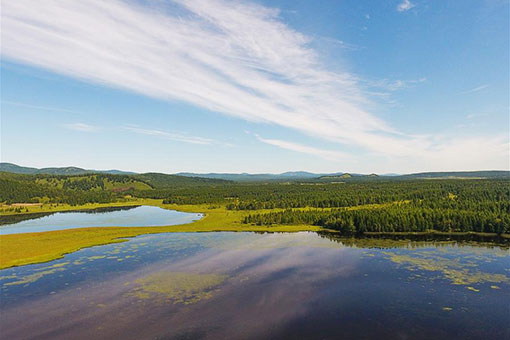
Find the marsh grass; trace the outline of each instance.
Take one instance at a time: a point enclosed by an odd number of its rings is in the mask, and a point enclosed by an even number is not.
[[[191,223],[178,225],[149,227],[92,227],[33,233],[0,235],[0,269],[30,264],[46,262],[61,258],[66,254],[74,252],[84,248],[101,245],[124,242],[133,237],[141,235],[174,232],[212,232],[219,231],[242,232],[284,232],[317,231],[326,232],[332,235],[339,235],[336,231],[313,225],[257,225],[247,224],[242,222],[247,215],[257,213],[265,213],[282,211],[285,209],[237,210],[228,210],[225,206],[204,204],[192,205],[163,204],[162,200],[152,199],[139,199],[125,198],[122,202],[86,204],[75,206],[64,204],[27,205],[26,209],[28,214],[37,213],[48,213],[68,211],[79,211],[103,208],[147,205],[185,212],[202,213],[205,217]],[[13,215],[13,211],[7,211],[4,206],[2,211],[0,207],[0,216]],[[309,209],[325,210],[322,208],[296,208],[300,210]],[[381,207],[372,204],[367,206],[375,209]],[[349,209],[361,209],[361,207],[350,207]],[[404,205],[407,201],[397,202]]]
[[[197,232],[230,231],[282,232],[315,231],[324,230],[320,227],[307,225],[255,226],[243,224],[242,219],[250,212],[228,210],[223,207],[212,207],[208,205],[184,205],[162,204],[162,200],[133,200],[128,202],[105,204],[88,204],[77,206],[60,205],[56,206],[44,206],[40,208],[45,212],[70,211],[87,210],[97,208],[126,206],[131,205],[148,205],[185,212],[203,213],[205,216],[201,219],[188,224],[152,227],[100,227],[82,228],[34,233],[0,235],[0,269],[30,264],[45,262],[60,258],[67,254],[88,247],[123,242],[138,235],[173,232]],[[36,212],[39,208],[33,208]]]

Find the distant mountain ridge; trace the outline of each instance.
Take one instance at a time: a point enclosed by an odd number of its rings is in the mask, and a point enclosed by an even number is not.
[[[119,175],[132,175],[137,173],[132,172],[117,170],[90,170],[72,166],[68,167],[54,167],[42,168],[26,167],[17,165],[12,163],[2,162],[0,165],[0,171],[21,174],[39,174],[62,175],[78,175],[94,173],[101,173]]]
[[[302,171],[293,171],[291,172],[285,172],[280,174],[276,174],[264,173],[260,174],[238,173],[239,174],[231,173],[204,173],[204,174],[184,172],[177,173],[177,175],[188,177],[198,177],[207,178],[222,179],[236,181],[254,181],[277,180],[298,180],[313,179],[321,177],[326,174],[318,174]]]
[[[46,168],[39,169],[19,166],[9,163],[0,163],[0,180],[15,181],[30,181],[38,177],[44,181],[53,185],[63,186],[65,182],[68,187],[77,188],[101,188],[101,190],[107,189],[113,191],[126,191],[132,189],[137,189],[141,190],[188,186],[196,186],[213,184],[225,184],[231,182],[226,180],[196,177],[188,177],[171,174],[155,173],[141,173],[127,172],[116,170],[101,171],[95,170],[88,170],[76,167]]]
[[[332,173],[314,173],[303,171],[291,171],[278,174],[264,173],[257,174],[243,173],[200,173],[182,172],[175,174],[158,174],[154,173],[150,175],[180,176],[183,177],[245,182],[252,181],[281,181],[304,180],[323,180],[327,181],[369,179],[428,179],[451,178],[510,178],[510,171],[502,170],[486,170],[482,171],[473,171],[429,172],[406,174],[386,174],[378,175],[374,173],[370,174],[364,174],[340,172]],[[59,167],[37,168],[20,166],[12,163],[2,162],[0,165],[0,172],[6,172],[20,174],[38,174],[61,175],[79,175],[96,173],[100,173],[118,175],[144,175],[133,172],[117,170],[99,170],[85,169],[77,167]]]
[[[426,172],[401,175],[397,177],[404,178],[419,178],[423,179],[432,178],[506,178],[510,177],[510,171],[500,170],[488,170],[484,171],[462,171],[440,172]]]
[[[331,173],[313,173],[301,171],[290,172],[286,172],[279,174],[273,174],[223,173],[193,173],[183,172],[176,174],[181,176],[220,179],[235,181],[274,181],[297,180],[316,180],[333,181],[337,180],[386,179],[390,180],[397,179],[425,179],[458,178],[510,178],[510,171],[500,170],[489,170],[487,171],[466,171],[444,172],[427,172],[407,174],[402,175],[393,173],[380,175],[374,173],[370,174],[347,173],[343,172]]]

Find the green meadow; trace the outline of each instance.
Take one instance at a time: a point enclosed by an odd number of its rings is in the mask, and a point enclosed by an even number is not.
[[[275,181],[247,183],[159,174],[123,175],[99,174],[71,175],[22,175],[3,172],[0,176],[0,219],[4,225],[12,218],[27,219],[57,212],[90,211],[97,209],[136,206],[154,206],[166,209],[204,214],[203,218],[191,223],[166,226],[120,227],[96,227],[29,233],[0,235],[0,268],[5,268],[54,260],[82,248],[125,241],[129,238],[144,234],[176,232],[206,232],[223,231],[276,232],[325,231],[351,237],[365,236],[376,237],[415,235],[446,236],[444,235],[495,237],[504,242],[510,238],[510,180],[498,178],[429,181],[421,179],[386,180],[373,177],[361,178],[344,176],[341,183],[326,178],[306,181],[282,182]]]

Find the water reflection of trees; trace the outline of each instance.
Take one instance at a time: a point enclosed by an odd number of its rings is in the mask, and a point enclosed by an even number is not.
[[[6,225],[18,223],[23,221],[36,219],[47,216],[55,214],[57,212],[51,212],[49,213],[33,213],[10,215],[6,215],[0,216],[0,225]],[[103,207],[91,209],[81,210],[71,210],[59,212],[64,214],[67,213],[82,213],[91,214],[106,213],[118,211],[125,211],[134,209],[141,206],[136,205],[134,206],[108,207]]]
[[[18,223],[27,220],[35,219],[50,215],[53,213],[29,213],[31,214],[26,214],[8,215],[0,216],[0,225],[5,225]]]
[[[89,214],[103,213],[119,211],[125,211],[134,209],[140,207],[140,205],[133,205],[129,206],[111,207],[102,207],[91,209],[84,210],[80,210],[68,211],[71,212],[81,212]]]
[[[367,248],[377,248],[381,249],[396,248],[409,248],[407,249],[434,247],[449,247],[453,245],[461,247],[475,247],[494,248],[506,250],[510,248],[510,240],[499,236],[471,234],[461,234],[457,235],[453,234],[447,235],[435,234],[423,235],[425,234],[393,235],[366,235],[354,237],[350,237],[342,236],[336,233],[326,232],[316,232],[321,237],[348,247]]]

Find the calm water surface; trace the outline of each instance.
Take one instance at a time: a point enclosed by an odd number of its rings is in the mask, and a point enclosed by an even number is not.
[[[0,225],[0,234],[11,234],[57,230],[69,229],[87,227],[107,227],[114,226],[127,227],[158,226],[175,225],[189,223],[202,217],[202,214],[196,213],[188,213],[164,209],[152,206],[140,206],[134,207],[113,208],[71,212],[59,212],[36,218],[31,218],[20,222],[9,224]]]
[[[89,248],[67,255],[63,259],[46,263],[1,270],[1,338],[7,339],[348,339],[510,339],[510,252],[503,247],[453,243],[430,243],[343,239],[333,239],[313,233],[263,234],[247,233],[176,233],[140,236],[124,243]]]

